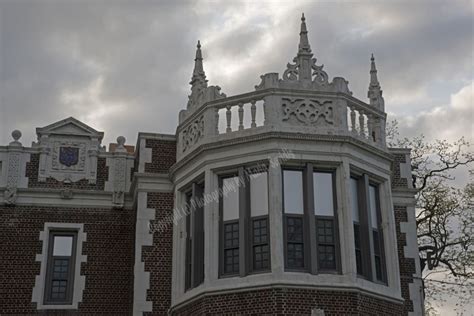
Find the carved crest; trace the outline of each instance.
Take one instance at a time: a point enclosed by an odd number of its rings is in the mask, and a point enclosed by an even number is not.
[[[79,148],[75,147],[60,147],[59,160],[60,163],[68,167],[70,167],[77,164],[79,160]]]

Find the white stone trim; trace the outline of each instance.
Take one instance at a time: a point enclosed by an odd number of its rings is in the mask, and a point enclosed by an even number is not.
[[[151,246],[153,243],[153,235],[150,231],[150,221],[155,219],[156,209],[147,208],[147,192],[139,192],[137,198],[137,211],[136,226],[135,249],[134,280],[133,314],[134,315],[142,315],[143,312],[152,312],[152,302],[147,300],[147,291],[150,287],[150,273],[145,271],[144,263],[142,260],[142,246]]]
[[[150,148],[146,148],[146,139],[144,138],[140,138],[139,141],[139,155],[138,160],[139,158],[138,165],[138,170],[134,171],[137,172],[141,173],[145,172],[145,164],[147,163],[151,163],[152,161],[152,149]]]
[[[37,302],[37,310],[52,309],[78,309],[78,303],[82,301],[84,288],[85,288],[85,276],[80,274],[81,268],[81,264],[87,262],[87,256],[82,254],[82,250],[83,242],[87,240],[87,233],[84,232],[83,224],[75,223],[54,223],[46,222],[44,225],[44,230],[40,232],[39,240],[43,241],[42,253],[36,255],[36,261],[41,261],[40,275],[36,275],[35,284],[32,294],[32,302]],[[47,305],[43,304],[44,300],[45,278],[46,278],[49,236],[50,231],[59,230],[69,229],[77,230],[76,252],[75,261],[74,284],[72,305]]]
[[[408,222],[400,222],[400,229],[401,233],[405,233],[406,239],[406,244],[404,247],[404,254],[405,258],[410,258],[414,259],[415,263],[416,271],[413,275],[413,282],[409,283],[409,291],[410,299],[413,303],[413,307],[414,311],[407,314],[410,315],[423,315],[422,309],[423,303],[421,275],[421,268],[418,248],[415,218],[415,206],[407,206],[407,216]]]

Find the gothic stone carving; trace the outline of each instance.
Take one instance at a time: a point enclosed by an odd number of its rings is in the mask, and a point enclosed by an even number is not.
[[[310,62],[310,67],[313,71],[311,76],[314,77],[312,81],[316,86],[324,85],[328,85],[328,77],[327,73],[323,69],[324,65],[318,66],[316,64],[316,58],[312,58]],[[294,64],[288,63],[286,69],[283,74],[283,81],[295,82],[299,79],[298,77],[300,73],[302,65],[301,66],[298,57],[293,58]]]
[[[5,191],[4,192],[4,198],[5,204],[9,205],[13,205],[16,203],[17,197],[17,188],[15,187],[7,187]]]
[[[52,160],[52,169],[56,170],[79,171],[83,171],[85,168],[86,152],[85,148],[87,144],[80,142],[63,141],[65,142],[55,142],[53,149]]]
[[[293,115],[301,124],[313,126],[319,124],[334,125],[334,114],[332,102],[327,100],[302,99],[298,99],[282,98],[283,117],[282,121],[289,121]]]
[[[113,203],[118,206],[123,206],[124,202],[124,197],[126,186],[126,158],[115,158],[114,175],[114,186],[113,199]]]
[[[204,120],[203,116],[201,116],[190,124],[183,130],[181,135],[182,145],[182,151],[184,152],[190,147],[195,144],[203,137],[204,133]]]

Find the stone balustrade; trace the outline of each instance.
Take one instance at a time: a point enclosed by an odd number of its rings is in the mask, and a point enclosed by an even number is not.
[[[263,133],[271,132],[302,133],[310,135],[330,135],[349,136],[385,151],[385,126],[386,114],[378,109],[355,98],[348,93],[307,90],[297,90],[277,88],[268,88],[249,93],[222,98],[204,103],[184,119],[178,127],[178,161],[201,145]]]

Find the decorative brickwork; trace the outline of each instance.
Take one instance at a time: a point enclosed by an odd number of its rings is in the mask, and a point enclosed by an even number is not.
[[[45,182],[38,182],[39,158],[40,154],[31,154],[30,162],[26,163],[26,177],[28,177],[28,187],[31,188],[63,189],[96,190],[104,191],[105,182],[108,180],[108,169],[109,169],[106,165],[106,158],[98,158],[97,163],[97,180],[95,184],[90,184],[88,180],[84,179],[79,181],[67,184],[61,181],[51,178],[47,178]]]
[[[152,148],[152,163],[145,163],[145,172],[156,173],[168,173],[170,168],[176,161],[176,141],[165,140],[155,139],[146,139],[146,148]]]
[[[406,155],[404,154],[395,153],[394,155],[395,159],[393,163],[392,172],[392,177],[391,182],[392,188],[398,188],[396,187],[407,188],[408,186],[408,179],[401,177],[401,168],[400,164],[402,163],[406,163]]]
[[[172,262],[173,230],[173,225],[169,225],[163,229],[155,231],[153,237],[153,246],[143,246],[142,258],[145,265],[145,271],[150,272],[150,288],[147,294],[147,300],[153,302],[153,313],[143,313],[146,315],[166,315],[170,307],[171,301]],[[172,215],[173,205],[174,202],[173,193],[166,193],[157,192],[153,193],[148,193],[147,200],[147,208],[152,208],[156,209],[156,215],[155,220],[151,222],[152,227],[158,222]]]
[[[413,311],[413,303],[410,299],[409,287],[409,283],[413,283],[413,276],[416,272],[415,259],[411,258],[405,258],[404,248],[407,244],[406,239],[406,234],[400,231],[400,223],[408,221],[407,214],[407,208],[404,206],[394,206],[397,240],[400,274],[401,290],[402,296],[405,300],[404,307],[404,313],[408,312]]]
[[[340,291],[328,291],[307,289],[285,288],[274,288],[223,294],[218,294],[205,296],[172,312],[173,315],[220,315],[227,314],[250,315],[311,315],[312,309],[320,309],[324,310],[325,316],[338,315],[371,315],[398,316],[403,315],[402,309],[402,305],[354,292]]]
[[[33,207],[14,207],[0,206],[0,315],[46,314],[51,315],[100,314],[129,315],[131,310],[133,295],[134,214],[131,210],[80,208]],[[35,282],[35,278],[40,272],[40,262],[35,261],[36,255],[42,253],[42,243],[39,239],[39,234],[44,228],[44,222],[84,223],[84,231],[87,235],[87,240],[83,245],[83,254],[87,256],[87,262],[81,266],[81,275],[86,275],[86,284],[83,294],[83,298],[79,305],[79,310],[73,311],[36,311],[36,303],[32,303],[32,292]]]

